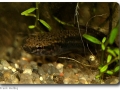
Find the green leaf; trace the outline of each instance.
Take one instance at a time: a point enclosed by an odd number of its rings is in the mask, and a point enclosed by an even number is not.
[[[105,50],[105,46],[102,42],[101,46],[102,50]]]
[[[110,75],[114,74],[113,73],[113,71],[109,70],[107,70],[106,73]]]
[[[108,68],[108,65],[104,65],[106,66],[103,66],[100,70],[101,73],[105,72]]]
[[[29,25],[28,28],[31,29],[35,28],[35,25]]]
[[[64,25],[66,24],[66,23],[60,20],[56,17],[54,17],[55,20]]]
[[[98,69],[101,69],[102,67],[103,66],[99,66]]]
[[[40,19],[39,21],[50,31],[52,29],[50,25],[46,22],[44,20]]]
[[[106,39],[106,38],[105,36],[102,40],[102,43],[105,43]]]
[[[37,9],[33,7],[31,8],[30,8],[22,12],[21,15],[25,15],[26,16],[32,12],[36,10]]]
[[[116,25],[116,27],[112,29],[110,35],[109,40],[109,44],[113,44],[116,37],[118,33],[118,27]]]
[[[120,49],[119,48],[115,48],[114,51],[118,56],[120,53]]]
[[[83,37],[88,40],[92,42],[93,43],[97,44],[101,44],[101,41],[96,38],[92,36],[87,34],[83,34]]]
[[[95,78],[97,79],[101,77],[101,75],[96,75]]]
[[[29,16],[36,17],[36,15],[34,14],[25,14],[25,16]]]
[[[109,63],[112,59],[112,55],[109,54],[107,58],[107,63]]]
[[[113,71],[116,72],[120,70],[120,66],[116,66]]]
[[[116,56],[116,55],[114,51],[115,50],[112,50],[109,46],[107,49],[107,52],[114,56],[115,58]]]
[[[63,25],[74,26],[73,24],[70,24],[62,21],[56,17],[53,18],[58,22]]]

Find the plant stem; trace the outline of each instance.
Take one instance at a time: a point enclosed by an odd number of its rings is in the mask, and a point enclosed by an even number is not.
[[[117,60],[119,60],[119,56],[117,57],[116,57],[110,62],[105,65],[109,65]]]
[[[103,49],[101,56],[101,61],[100,65],[103,65],[104,63],[104,57],[105,51]]]
[[[113,5],[110,1],[109,6],[109,13],[110,11],[109,18],[109,31],[106,42],[105,41],[105,46],[107,46],[109,42],[110,33],[112,29],[112,25],[113,17]]]
[[[35,27],[37,27],[39,18],[39,2],[36,2],[36,16]]]
[[[113,18],[112,20],[113,13],[112,15],[113,10],[112,6],[113,7],[112,3],[109,3],[109,13],[110,11],[109,18],[109,35],[108,33],[106,41],[104,45],[105,45],[106,48],[109,43],[110,31],[111,33],[112,27],[112,22]],[[104,58],[105,50],[102,51],[101,61],[101,65],[105,64],[104,63],[103,60],[104,62]]]

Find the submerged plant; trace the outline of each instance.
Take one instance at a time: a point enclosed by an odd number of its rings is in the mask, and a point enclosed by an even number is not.
[[[49,31],[52,29],[50,25],[45,21],[39,18],[39,4],[41,3],[37,2],[36,3],[36,7],[32,7],[22,12],[21,15],[27,16],[31,16],[36,18],[35,24],[33,25],[29,25],[28,28],[31,29],[35,29],[33,28],[37,27],[38,23],[39,22],[45,26]],[[32,13],[35,11],[36,11],[36,14]]]
[[[118,25],[112,29],[110,33],[109,38],[103,37],[102,41],[101,41],[95,37],[92,36],[87,34],[83,34],[83,37],[91,42],[102,46],[101,47],[102,52],[106,52],[107,54],[107,56],[106,56],[102,54],[101,55],[101,62],[99,67],[98,68],[100,72],[99,75],[96,76],[96,78],[102,78],[105,73],[109,75],[112,75],[116,73],[117,71],[118,73],[120,69],[119,60],[119,55],[120,49],[117,47],[111,47],[112,43],[113,44],[118,33],[119,27],[118,29]],[[109,66],[113,63],[115,62],[116,63],[115,67],[112,68],[114,69],[109,69]]]

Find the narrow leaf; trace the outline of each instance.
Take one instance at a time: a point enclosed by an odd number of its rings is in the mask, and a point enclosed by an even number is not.
[[[101,75],[96,75],[95,78],[97,79],[101,77]]]
[[[112,55],[109,54],[107,58],[107,63],[109,63],[112,59]]]
[[[104,65],[106,66],[103,66],[100,70],[101,73],[105,72],[107,70],[108,66],[109,65]]]
[[[35,28],[35,25],[29,25],[28,28],[31,29]]]
[[[33,12],[33,10],[34,12],[36,8],[32,7],[33,8],[30,8],[22,12],[21,15],[27,15]]]
[[[29,16],[36,17],[36,15],[34,14],[25,14],[25,16]]]
[[[116,28],[113,28],[110,34],[109,40],[109,44],[113,44],[116,37],[118,33],[118,27],[114,27]]]
[[[113,73],[113,71],[109,70],[107,70],[106,73],[110,75],[114,74]]]
[[[116,66],[114,70],[112,71],[116,72],[120,70],[120,66]]]
[[[56,17],[54,17],[55,20],[64,25],[66,24],[66,23],[60,20]]]
[[[83,37],[88,40],[92,42],[93,43],[97,44],[101,44],[101,41],[96,38],[92,36],[87,34],[83,34]]]
[[[120,53],[120,49],[119,48],[115,48],[114,51],[118,56]]]
[[[74,26],[73,24],[70,24],[62,21],[56,17],[53,18],[58,22],[63,25]]]
[[[50,31],[52,29],[50,25],[46,22],[44,20],[40,19],[39,21]]]
[[[105,50],[105,46],[102,42],[101,46],[102,50]]]
[[[116,56],[116,55],[114,51],[115,50],[110,49],[112,48],[107,48],[107,52],[114,56],[115,58]]]
[[[105,43],[106,39],[106,38],[105,36],[102,40],[102,43]]]

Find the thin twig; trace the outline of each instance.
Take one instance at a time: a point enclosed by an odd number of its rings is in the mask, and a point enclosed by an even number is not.
[[[75,15],[74,18],[75,16],[77,20],[77,24],[80,36],[83,46],[84,50],[84,54],[85,52],[85,47],[82,37],[80,28],[79,23],[79,15],[78,11],[79,7],[79,3],[77,3],[75,11]]]
[[[96,68],[96,66],[92,66],[90,65],[84,64],[75,59],[67,57],[58,57],[58,58],[71,60],[76,62],[84,66]]]
[[[98,16],[100,17],[107,14],[108,13],[104,14],[96,15],[92,17],[87,21],[86,26],[86,34],[87,32],[87,27],[91,19],[92,19]]]
[[[36,17],[35,26],[37,27],[38,22],[39,18],[39,2],[36,2]]]
[[[107,14],[99,14],[101,15],[96,15],[92,17],[87,21],[86,25],[86,29],[85,33],[87,33],[87,27],[91,19],[92,19],[98,16],[99,16],[99,17]],[[93,54],[90,49],[88,45],[88,44],[87,42],[87,47],[90,53],[93,55]]]

